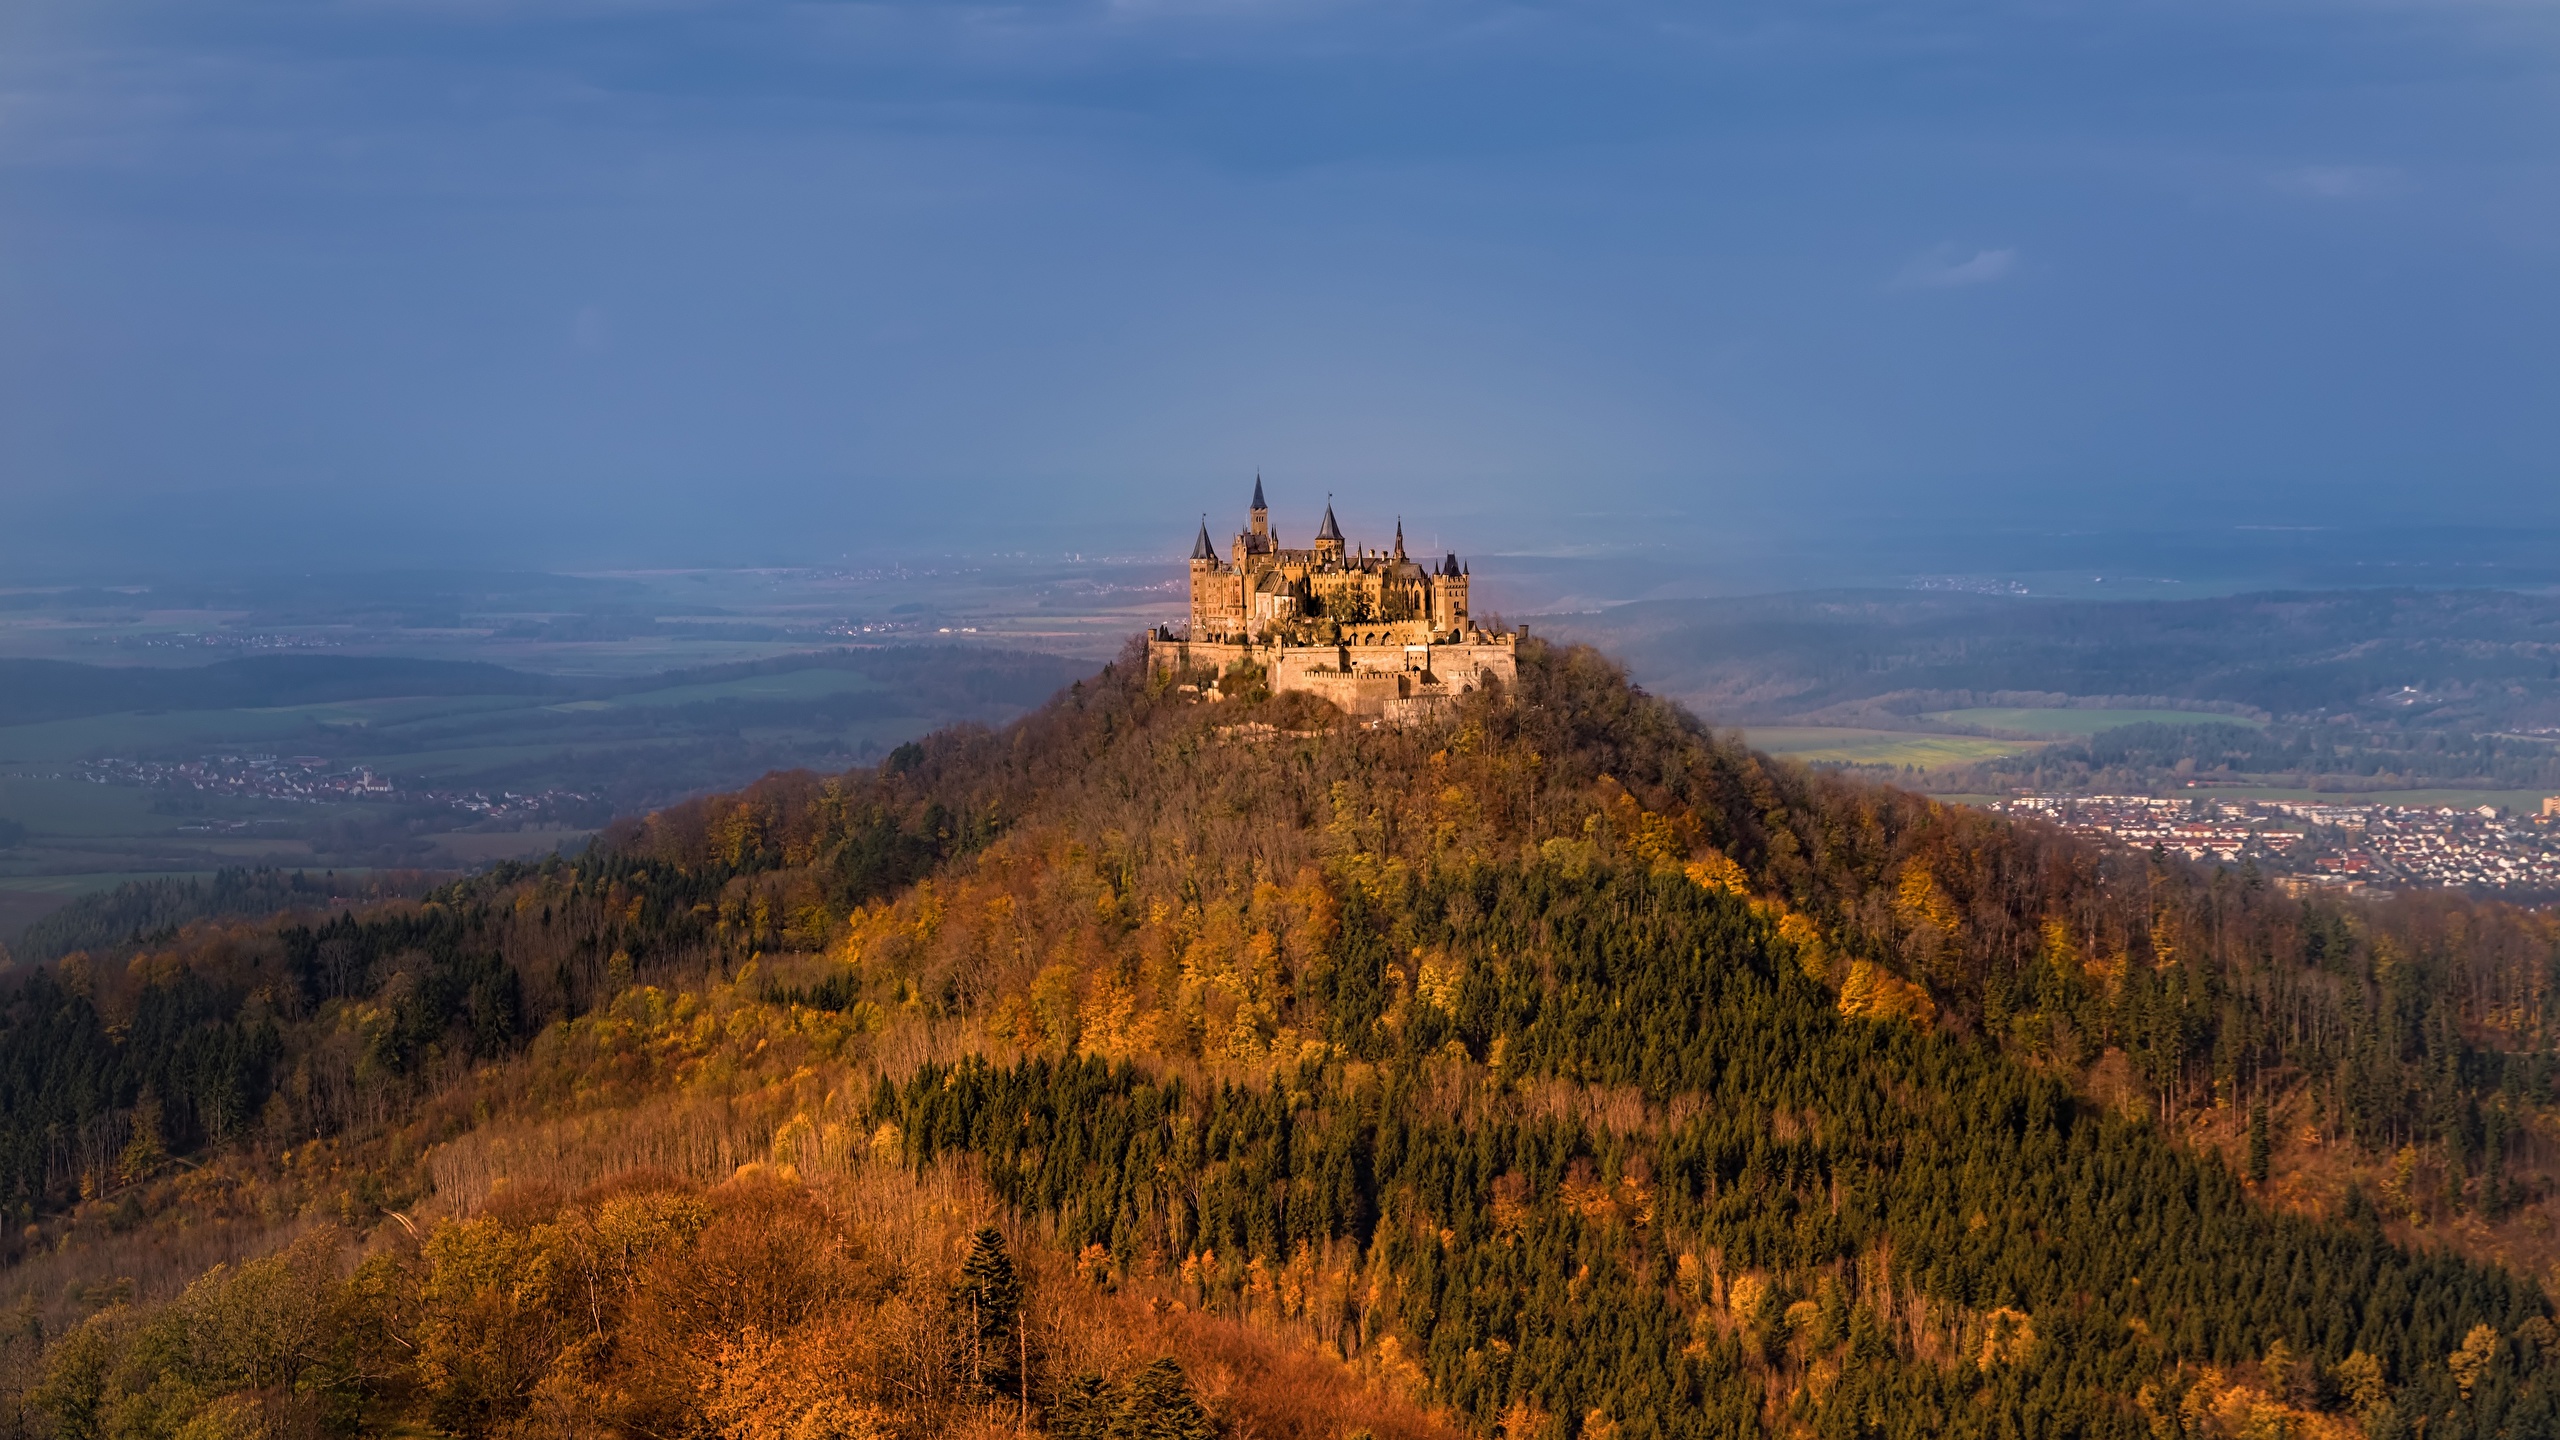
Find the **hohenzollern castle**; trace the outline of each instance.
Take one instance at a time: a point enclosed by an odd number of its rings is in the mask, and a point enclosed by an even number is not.
[[[1400,521],[1390,551],[1348,545],[1329,503],[1308,549],[1282,547],[1257,476],[1246,529],[1234,536],[1229,556],[1220,557],[1203,522],[1191,554],[1188,626],[1160,628],[1150,640],[1150,663],[1159,670],[1226,674],[1242,664],[1260,668],[1272,690],[1313,692],[1357,717],[1400,722],[1424,717],[1482,684],[1515,679],[1517,634],[1488,631],[1469,616],[1469,570],[1453,553],[1435,561],[1409,558]]]

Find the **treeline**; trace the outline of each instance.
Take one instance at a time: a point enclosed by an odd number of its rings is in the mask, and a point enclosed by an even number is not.
[[[46,961],[77,950],[99,951],[175,941],[177,928],[192,921],[224,916],[261,917],[296,909],[327,909],[422,893],[434,881],[416,872],[313,872],[262,867],[236,867],[220,870],[213,876],[131,881],[79,898],[33,922],[24,932],[17,948],[23,961]]]

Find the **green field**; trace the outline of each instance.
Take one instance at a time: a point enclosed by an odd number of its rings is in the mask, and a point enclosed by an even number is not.
[[[179,743],[213,746],[253,746],[269,750],[329,733],[319,727],[329,723],[312,713],[346,708],[332,706],[273,710],[239,710],[109,714],[55,722],[0,728],[0,764],[53,764],[96,756],[143,753]]]
[[[602,699],[543,705],[538,698],[490,696],[406,697],[279,708],[118,713],[0,729],[0,766],[52,766],[100,756],[158,754],[201,748],[251,747],[282,752],[309,750],[340,764],[366,764],[405,775],[448,776],[493,764],[546,757],[564,748],[596,750],[658,737],[589,737],[563,732],[557,741],[488,745],[431,745],[432,761],[416,750],[379,748],[366,742],[370,735],[397,736],[410,726],[469,717],[501,723],[507,714],[577,714],[732,702],[742,705],[787,705],[885,688],[857,671],[817,667],[643,691]],[[903,735],[915,729],[911,721],[897,728]]]
[[[2261,728],[2266,722],[2249,717],[2216,712],[2144,709],[2093,709],[1981,708],[1928,713],[1917,718],[1943,724],[2058,739],[2087,737],[2105,730],[2143,723],[2174,725],[2223,724]]]
[[[0,765],[44,765],[95,757],[167,752],[171,747],[234,747],[291,752],[300,747],[334,755],[355,734],[465,715],[530,708],[531,700],[517,697],[457,696],[345,701],[291,707],[113,713],[38,724],[0,727]]]
[[[557,852],[571,857],[581,853],[595,832],[587,829],[553,829],[504,832],[452,832],[421,837],[434,843],[436,857],[443,862],[465,868],[504,859],[533,860]]]
[[[568,753],[591,757],[635,749],[664,748],[681,742],[673,737],[653,740],[649,737],[590,739],[565,736],[531,743],[440,747],[435,749],[358,754],[344,757],[341,764],[366,766],[408,782],[464,788],[487,772],[501,767],[548,761]]]
[[[72,839],[174,833],[182,820],[153,811],[154,793],[138,788],[98,785],[81,780],[23,776],[0,776],[0,817],[25,825],[31,839],[62,838]]]
[[[805,701],[835,695],[884,689],[873,678],[853,670],[812,667],[709,683],[686,685],[628,693],[600,703],[608,708],[651,707],[711,703],[720,701],[759,702]]]
[[[1810,763],[1873,765],[1927,769],[1970,764],[2038,749],[2039,743],[1972,736],[1841,727],[1783,726],[1746,729],[1746,743],[1767,753]]]

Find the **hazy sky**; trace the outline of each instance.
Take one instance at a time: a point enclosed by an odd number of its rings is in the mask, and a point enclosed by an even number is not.
[[[684,0],[0,0],[0,563],[44,567],[116,553],[294,564],[315,555],[569,564],[648,559],[804,559],[918,543],[1183,544],[1198,509],[1235,510],[1257,466],[1300,531],[1327,489],[1489,545],[1706,524],[1745,534],[2025,515],[2060,524],[2397,522],[2560,523],[2560,10],[2546,0],[1795,0],[1773,3],[689,3]]]

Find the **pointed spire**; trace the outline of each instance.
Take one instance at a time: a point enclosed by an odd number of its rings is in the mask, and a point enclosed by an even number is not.
[[[1263,491],[1261,478],[1257,471],[1250,509],[1254,511],[1264,511],[1268,510]]]
[[[1396,519],[1393,557],[1399,560],[1406,558],[1405,546],[1400,515]]]
[[[1195,561],[1205,560],[1214,561],[1217,557],[1206,527],[1204,513],[1197,538],[1190,558]]]
[[[1336,520],[1329,496],[1322,523],[1315,537],[1319,540],[1340,543],[1345,539]]]
[[[1446,555],[1443,571],[1446,576],[1455,577],[1460,573],[1457,557],[1451,552]]]

